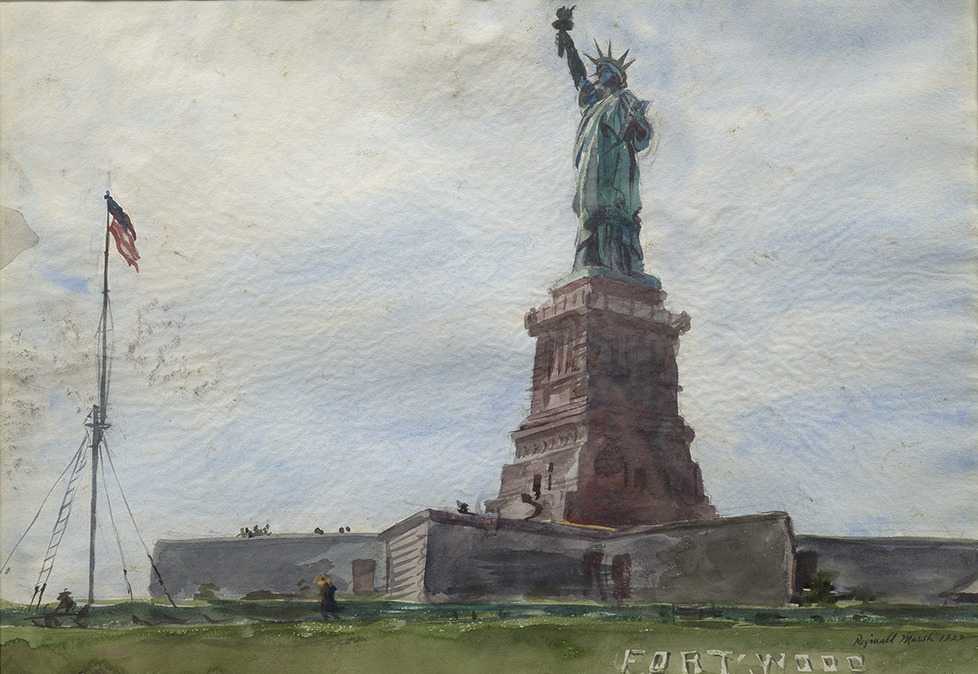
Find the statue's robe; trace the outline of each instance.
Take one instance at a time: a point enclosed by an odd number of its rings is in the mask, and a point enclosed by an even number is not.
[[[578,130],[575,151],[575,165],[579,172],[573,207],[578,217],[578,230],[574,270],[597,266],[610,268],[626,274],[642,273],[642,253],[639,240],[641,200],[639,193],[639,170],[635,154],[648,147],[652,136],[652,128],[644,116],[648,102],[640,101],[629,89],[607,92],[601,97],[592,83],[586,82],[580,89],[579,100],[582,110],[582,119]],[[629,126],[625,120],[630,110],[633,116],[633,123]]]

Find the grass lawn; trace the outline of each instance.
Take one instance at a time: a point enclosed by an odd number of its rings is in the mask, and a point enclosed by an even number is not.
[[[628,672],[684,672],[720,674],[723,659],[730,674],[775,672],[824,671],[861,671],[891,674],[975,674],[978,670],[978,623],[971,620],[878,620],[873,622],[791,623],[768,625],[721,619],[662,620],[645,616],[624,618],[612,615],[527,615],[516,617],[463,612],[442,614],[376,615],[367,620],[352,613],[336,623],[301,619],[288,622],[262,622],[256,617],[248,624],[131,626],[112,629],[50,629],[6,623],[0,630],[0,668],[4,674],[62,672],[74,674],[180,672],[275,673],[298,672],[465,674],[470,673],[621,673],[627,648],[632,650]]]

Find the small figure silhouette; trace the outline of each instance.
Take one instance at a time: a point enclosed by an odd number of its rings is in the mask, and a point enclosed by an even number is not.
[[[74,609],[77,603],[72,599],[70,590],[69,592],[66,587],[58,596],[59,603],[55,610],[55,612],[63,611],[67,613]]]

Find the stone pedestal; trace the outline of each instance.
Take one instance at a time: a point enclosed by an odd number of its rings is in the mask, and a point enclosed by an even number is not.
[[[583,276],[553,289],[551,301],[527,313],[525,323],[530,335],[537,338],[530,415],[512,435],[516,446],[516,461],[503,467],[499,499],[487,502],[487,509],[503,517],[612,526],[653,524],[713,517],[717,515],[705,496],[699,467],[690,457],[689,446],[694,434],[677,412],[678,378],[676,359],[679,335],[689,329],[689,315],[672,313],[662,306],[665,296],[653,276],[635,280],[602,276]]]

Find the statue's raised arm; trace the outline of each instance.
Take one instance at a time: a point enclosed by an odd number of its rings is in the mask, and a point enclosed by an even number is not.
[[[587,76],[585,67],[577,51],[569,32],[573,27],[573,11],[576,6],[568,8],[564,6],[557,10],[557,19],[551,24],[558,31],[555,40],[557,47],[558,58],[566,53],[567,62],[575,87],[579,89],[587,84]]]
[[[634,61],[625,62],[628,50],[615,59],[610,42],[606,55],[596,43],[597,57],[584,54],[596,67],[593,83],[589,78],[569,32],[573,27],[572,8],[561,7],[552,25],[557,30],[556,43],[559,57],[566,54],[569,70],[578,92],[578,102],[582,110],[582,119],[578,129],[575,150],[575,165],[579,172],[573,206],[578,218],[578,232],[574,268],[574,272],[604,268],[630,277],[652,279],[643,274],[642,251],[639,239],[641,201],[639,193],[639,171],[636,154],[649,147],[653,131],[646,118],[647,102],[639,99],[628,89],[626,70]]]

